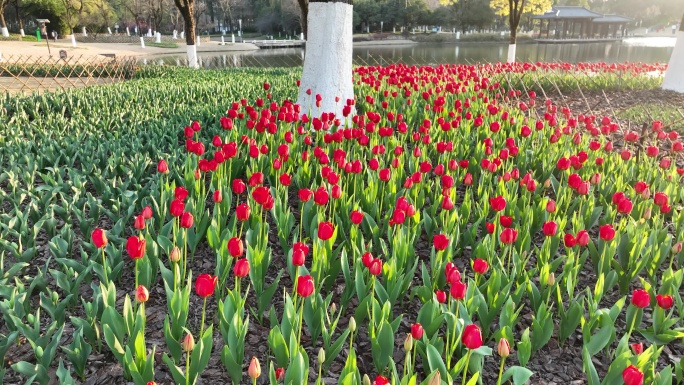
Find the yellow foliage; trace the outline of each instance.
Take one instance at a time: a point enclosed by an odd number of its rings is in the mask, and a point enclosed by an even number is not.
[[[539,15],[551,10],[553,4],[553,0],[526,0],[523,11],[524,14],[530,14]],[[494,10],[497,15],[504,16],[509,16],[509,0],[490,0],[490,7]]]

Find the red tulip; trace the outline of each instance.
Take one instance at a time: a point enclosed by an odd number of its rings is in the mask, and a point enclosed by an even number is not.
[[[136,236],[130,236],[127,241],[126,249],[131,259],[139,259],[144,257],[146,249],[146,240],[143,238],[139,238]]]
[[[478,258],[473,261],[473,270],[478,274],[484,274],[488,269],[488,263],[484,259]]]
[[[438,234],[433,237],[433,245],[434,247],[437,251],[441,251],[446,250],[449,245],[449,240],[445,234]]]
[[[381,169],[379,172],[379,177],[381,181],[387,182],[389,181],[391,176],[389,167],[384,169]]]
[[[378,258],[376,258],[371,262],[369,267],[369,271],[372,275],[377,276],[381,274],[382,272],[382,260]]]
[[[644,349],[643,343],[632,343],[634,344],[630,344],[630,346],[634,354],[638,355],[642,353],[643,353],[643,347]]]
[[[390,381],[388,379],[381,375],[378,375],[375,379],[372,385],[389,385],[390,383]]]
[[[311,295],[314,291],[314,285],[313,278],[309,275],[304,276],[299,276],[297,283],[297,294],[302,297],[307,297]]]
[[[502,211],[505,209],[506,205],[506,199],[501,196],[497,196],[499,197],[489,198],[489,201],[491,206],[494,211]]]
[[[650,296],[648,292],[642,289],[636,289],[638,290],[634,290],[631,301],[632,304],[637,307],[642,309],[648,307],[650,304]]]
[[[674,303],[673,301],[673,297],[669,295],[662,295],[658,294],[657,296],[656,294],[656,300],[659,307],[666,310],[671,308],[672,307]]]
[[[252,196],[256,203],[261,205],[263,206],[267,206],[269,202],[269,197],[271,197],[269,188],[267,187],[261,186],[255,188],[252,193]]]
[[[250,215],[250,208],[248,204],[244,203],[239,205],[236,208],[236,216],[239,221],[245,221],[249,219]]]
[[[320,206],[323,206],[327,204],[329,200],[329,195],[325,187],[319,187],[314,193],[314,203],[315,203]]]
[[[546,205],[545,209],[548,213],[552,213],[556,211],[556,203],[554,200],[550,199],[549,200]]]
[[[181,217],[180,222],[180,226],[183,228],[188,229],[192,227],[194,223],[194,219],[192,214],[188,212],[184,212]]]
[[[306,189],[300,189],[298,193],[298,194],[300,201],[304,202],[308,202],[313,196],[313,192],[311,190],[304,188]]]
[[[104,231],[105,230],[99,229],[101,228],[97,228],[92,232],[91,237],[93,243],[98,249],[104,247],[108,244],[108,240]]]
[[[293,246],[292,258],[292,262],[294,266],[303,266],[305,262],[309,249],[307,245],[301,242],[296,242]]]
[[[221,203],[222,201],[222,195],[220,190],[214,190],[213,195],[213,202],[216,203]]]
[[[150,206],[149,205],[142,209],[142,211],[141,214],[145,220],[148,220],[152,218],[153,216],[153,212]]]
[[[654,157],[658,156],[659,150],[657,147],[652,146],[648,146],[646,150],[646,155],[649,157]]]
[[[446,303],[447,298],[445,292],[441,290],[436,290],[435,292],[435,296],[438,302],[444,304],[442,303]]]
[[[612,226],[612,225],[608,224],[606,225],[600,226],[599,232],[600,238],[604,240],[605,241],[610,241],[614,239],[616,232]]]
[[[544,223],[542,228],[543,230],[544,235],[548,237],[553,236],[555,236],[558,229],[558,225],[553,221],[549,221]]]
[[[564,239],[564,243],[567,248],[571,248],[575,246],[577,242],[576,238],[571,234],[565,234]]]
[[[513,218],[508,216],[502,215],[501,215],[499,219],[499,223],[500,223],[502,227],[506,228],[511,227],[513,222]]]
[[[141,215],[139,215],[135,217],[134,224],[134,228],[137,230],[143,230],[145,227],[145,218]]]
[[[356,210],[355,210],[350,214],[350,218],[353,224],[358,225],[361,223],[364,217],[364,213]]]
[[[215,289],[218,282],[218,276],[212,276],[208,274],[202,274],[197,277],[195,284],[195,290],[198,295],[203,298],[213,295]]]
[[[237,258],[242,256],[244,252],[244,248],[243,243],[241,239],[236,237],[234,237],[229,240],[227,245],[229,253],[230,253],[232,257]]]
[[[290,175],[285,173],[286,174],[281,174],[279,178],[279,182],[284,186],[289,186],[291,183],[291,177]]]
[[[485,225],[486,229],[489,234],[493,234],[495,229],[495,225],[492,223],[486,222]]]
[[[458,281],[460,282],[456,282],[452,283],[450,290],[450,293],[453,298],[457,300],[461,300],[465,298],[465,295],[467,290],[467,286],[465,283]]]
[[[661,207],[668,204],[668,197],[665,193],[661,192],[656,192],[654,195],[654,202],[657,206],[661,206]]]
[[[245,192],[246,188],[246,186],[244,182],[240,179],[236,179],[232,181],[232,189],[235,194],[239,195]]]
[[[248,261],[246,258],[242,258],[237,260],[234,266],[234,275],[237,277],[242,278],[246,277],[249,273],[250,269],[250,266]]]
[[[415,340],[419,340],[423,337],[424,333],[424,329],[420,323],[416,323],[411,326],[411,334],[413,339]]]
[[[623,370],[622,377],[625,385],[643,385],[644,378],[644,374],[636,367],[633,364]]]
[[[623,214],[627,214],[631,213],[633,206],[632,202],[628,198],[624,198],[617,204],[617,208],[618,212]]]
[[[175,199],[171,202],[170,207],[170,212],[172,216],[176,217],[180,217],[183,213],[185,209],[185,204],[182,200],[176,199]]]
[[[318,238],[324,241],[326,241],[330,239],[333,235],[334,231],[334,226],[332,223],[328,222],[320,222],[318,228]]]
[[[500,237],[500,241],[504,244],[511,244],[515,242],[517,240],[518,232],[517,230],[510,228],[506,228],[501,232]]]
[[[159,173],[168,174],[169,171],[167,162],[163,159],[158,162],[158,166],[157,169]]]
[[[582,247],[586,246],[589,242],[589,235],[587,231],[585,230],[580,230],[577,234],[576,236],[577,244]]]
[[[174,197],[177,201],[178,200],[184,201],[187,197],[189,194],[188,190],[181,186],[177,187],[176,186],[174,193]]]
[[[285,375],[285,369],[283,368],[276,368],[275,371],[276,380],[278,381],[282,381],[284,379]]]
[[[474,350],[479,348],[483,345],[481,330],[476,324],[470,324],[465,327],[462,337],[462,342],[467,349]]]

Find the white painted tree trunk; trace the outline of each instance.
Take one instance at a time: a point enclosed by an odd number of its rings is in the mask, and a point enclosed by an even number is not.
[[[517,45],[515,44],[509,44],[508,52],[507,57],[507,63],[514,63],[516,60],[516,55]]]
[[[4,27],[3,27],[1,28],[0,28],[2,32],[2,36],[5,37],[9,37],[9,33],[8,28]]]
[[[84,37],[87,37],[87,34],[86,27],[82,27],[82,33]]]
[[[23,37],[25,37],[25,33],[23,28],[21,29],[20,30],[20,35]]]
[[[71,36],[72,47],[76,47],[77,45],[76,39],[75,38],[75,34],[72,33]]]
[[[188,45],[186,46],[186,50],[188,61],[188,67],[193,68],[199,68],[198,63],[197,56],[196,45]]]
[[[668,67],[662,86],[663,89],[675,91],[680,93],[684,93],[684,31],[677,31],[677,39]]]
[[[342,110],[346,104],[346,100],[354,98],[352,76],[352,33],[353,5],[340,3],[329,3],[309,2],[308,27],[305,58],[297,103],[301,106],[303,113],[311,112],[315,117],[324,112],[334,112],[338,118],[343,119]],[[316,106],[316,94],[320,94],[322,98],[320,107]],[[339,102],[334,101],[339,96]],[[306,93],[310,89],[310,96]]]
[[[144,37],[141,36],[140,39],[141,47],[144,49],[145,48]]]

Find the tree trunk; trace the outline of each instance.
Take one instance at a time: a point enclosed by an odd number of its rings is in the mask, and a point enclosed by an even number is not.
[[[300,24],[302,31],[304,35],[304,39],[307,39],[307,30],[308,24],[307,20],[308,16],[308,0],[298,0],[299,8],[300,6],[301,16]]]
[[[6,23],[4,16],[4,10],[5,4],[4,0],[0,0],[0,25],[2,36],[7,37],[9,36],[9,32],[7,28]]]
[[[680,93],[684,93],[684,16],[677,34],[677,39],[662,85],[663,89],[675,91]]]
[[[343,121],[343,108],[346,104],[346,99],[354,99],[352,76],[353,8],[351,0],[329,1],[323,1],[310,1],[308,5],[306,50],[303,71],[300,86],[298,101],[303,113],[310,113],[315,116],[319,116],[324,112],[332,112]],[[321,99],[320,103],[316,103],[316,95],[320,95]]]
[[[179,10],[184,20],[186,45],[186,52],[188,60],[188,66],[192,68],[198,68],[197,56],[196,49],[194,7],[194,0],[173,0]]]

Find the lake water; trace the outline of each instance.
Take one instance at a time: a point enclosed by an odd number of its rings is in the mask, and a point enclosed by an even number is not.
[[[630,38],[620,42],[569,44],[519,44],[517,48],[517,60],[529,62],[606,62],[611,63],[626,62],[664,63],[668,62],[675,43],[675,38],[662,37]],[[353,47],[354,65],[384,65],[400,62],[412,65],[456,64],[506,61],[508,45],[492,43],[434,44],[420,43],[418,44]],[[298,48],[288,49],[264,49],[250,52],[222,53],[199,53],[200,65],[205,68],[252,66],[265,67],[294,67],[303,65],[304,49]],[[143,60],[147,63],[174,65],[186,65],[185,56],[157,56]]]

